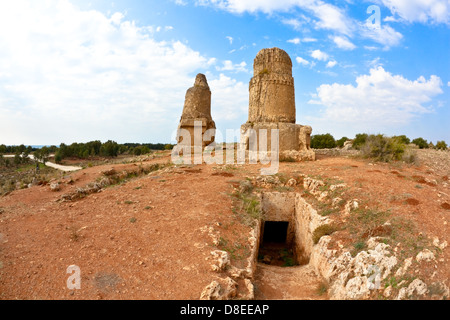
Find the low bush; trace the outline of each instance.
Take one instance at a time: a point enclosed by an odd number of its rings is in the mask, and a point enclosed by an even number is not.
[[[435,149],[440,150],[447,150],[448,146],[447,148],[447,145],[445,141],[438,141],[436,144]]]
[[[337,228],[334,226],[329,224],[325,224],[316,228],[313,234],[313,240],[314,244],[317,244],[322,237],[328,235],[330,235],[337,231]]]
[[[407,137],[405,135],[402,135],[398,136],[394,136],[391,138],[395,139],[404,144],[407,145],[411,143],[411,140]]]
[[[346,137],[342,137],[342,138],[336,141],[336,143],[337,147],[342,148],[344,146],[345,142],[349,141],[350,139]]]
[[[371,158],[377,161],[387,162],[403,160],[409,163],[414,163],[417,158],[412,150],[405,144],[403,139],[396,137],[389,138],[381,134],[376,135],[368,135],[365,140],[365,143],[360,146],[359,148],[363,157]]]
[[[368,136],[368,134],[357,134],[353,142],[353,148],[359,150],[365,143]]]
[[[420,137],[421,138],[417,138],[412,141],[412,143],[416,145],[421,149],[427,149],[429,146],[427,140],[424,139]]]
[[[320,149],[335,148],[337,144],[334,138],[331,134],[327,133],[327,134],[320,135],[316,135],[312,136],[311,141],[311,148],[316,149]]]

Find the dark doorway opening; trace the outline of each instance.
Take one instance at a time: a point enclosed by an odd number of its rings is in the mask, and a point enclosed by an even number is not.
[[[278,222],[266,221],[264,227],[263,243],[286,243],[287,237],[287,231],[289,226],[289,222]]]
[[[288,242],[288,238],[289,222],[281,221],[265,221],[262,230],[258,259],[259,262],[270,265],[286,267],[298,265],[294,256],[293,245],[293,241]]]

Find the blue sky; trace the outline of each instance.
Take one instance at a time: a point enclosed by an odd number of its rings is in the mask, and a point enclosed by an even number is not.
[[[286,0],[185,0],[155,1],[51,0],[45,1],[19,0],[13,2],[1,1],[0,9],[0,144],[54,144],[113,139],[118,142],[172,142],[182,111],[186,90],[193,85],[197,72],[206,74],[212,93],[212,114],[218,129],[225,135],[226,129],[238,129],[248,118],[248,84],[252,76],[253,59],[262,48],[278,47],[286,51],[292,59],[296,91],[297,124],[312,125],[314,134],[330,133],[338,139],[344,136],[351,138],[362,132],[395,135],[405,134],[411,138],[422,137],[430,141],[444,140],[450,142],[450,0],[384,0],[362,1]],[[380,12],[369,26],[366,21],[378,12],[367,9],[372,6]]]

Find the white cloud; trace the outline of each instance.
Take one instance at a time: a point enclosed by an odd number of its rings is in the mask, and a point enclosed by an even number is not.
[[[389,8],[393,15],[399,17],[403,20],[409,22],[432,23],[438,24],[442,23],[446,24],[450,24],[450,1],[446,0],[378,0],[382,3],[388,8]]]
[[[378,29],[374,29],[368,28],[366,24],[352,18],[347,13],[345,9],[321,0],[227,0],[197,0],[197,4],[204,5],[213,6],[232,13],[241,14],[245,12],[252,13],[262,12],[270,15],[280,12],[281,22],[292,27],[296,30],[300,30],[304,27],[312,27],[319,29],[331,30],[339,35],[336,39],[336,44],[341,48],[347,50],[353,50],[356,46],[348,39],[353,39],[356,35],[360,35],[364,38],[369,39],[383,45],[385,50],[400,44],[403,37],[398,31],[394,30],[391,26],[384,24]],[[446,0],[413,0],[413,11],[418,13],[420,8],[429,8],[428,12],[433,12],[436,17],[443,16],[445,11],[448,16],[450,10],[443,10],[448,7],[441,4]],[[397,10],[399,13],[405,11],[409,0],[373,0],[379,4],[383,1],[389,8],[402,8]],[[387,21],[394,21],[395,17],[387,18]],[[430,3],[427,5],[420,5],[420,3]],[[302,14],[294,9],[299,9]]]
[[[295,18],[284,18],[280,21],[284,24],[292,27],[293,29],[298,31],[302,29],[302,27],[306,25],[308,26],[311,22],[311,18],[303,14],[297,14],[296,13]]]
[[[246,69],[247,65],[245,61],[244,63],[244,61],[239,64],[232,64],[234,63],[230,60],[225,60],[223,63],[222,67],[216,67],[216,70],[221,71],[240,72],[250,72]]]
[[[308,38],[304,38],[300,41],[307,43],[312,42],[317,42],[318,40],[314,38],[310,38],[306,37]]]
[[[353,31],[353,24],[348,16],[339,8],[333,5],[319,1],[317,1],[312,4],[308,4],[306,7],[314,13],[314,15],[320,20],[316,23],[317,28],[337,31],[343,34],[347,35],[351,35]]]
[[[157,41],[153,39],[154,26],[138,26],[132,21],[125,20],[123,13],[114,13],[109,17],[95,10],[82,11],[66,0],[32,1],[13,1],[0,1],[0,84],[0,138],[9,140],[2,143],[15,144],[53,144],[79,142],[96,139],[104,140],[113,139],[119,142],[133,141],[140,142],[169,142],[172,131],[176,129],[182,111],[186,90],[193,85],[196,73],[205,71],[218,61],[214,58],[207,58],[179,41]],[[231,80],[220,87],[224,91],[228,82],[232,86]]]
[[[258,0],[249,0],[245,1],[239,0],[199,0],[196,2],[200,5],[211,5],[230,12],[239,14],[246,12],[254,13],[260,11],[268,14],[272,13],[276,11],[286,11],[295,6],[300,2],[304,2],[297,0],[284,0],[274,1],[266,0],[262,1]]]
[[[374,51],[379,49],[381,49],[375,46],[364,46],[365,49],[370,51]]]
[[[311,57],[312,57],[317,60],[322,61],[327,61],[329,59],[329,55],[326,53],[321,51],[321,50],[318,49],[311,52]]]
[[[297,63],[298,63],[305,66],[309,65],[310,63],[309,61],[301,57],[297,57],[296,59]]]
[[[345,37],[339,36],[335,36],[332,38],[337,47],[346,50],[352,50],[356,48],[356,46]]]
[[[295,30],[300,30],[304,23],[304,22],[301,21],[297,19],[293,18],[289,19],[284,19],[283,18],[282,23],[290,26]]]
[[[231,46],[233,43],[233,39],[234,41],[233,37],[229,36],[226,36],[226,39],[228,39],[230,43]]]
[[[209,85],[212,92],[212,116],[216,123],[216,127],[220,128],[220,122],[225,121],[234,120],[248,113],[249,96],[248,91],[248,85],[226,76],[224,74],[220,74],[219,78],[209,81]]]
[[[112,23],[117,25],[121,23],[122,19],[125,17],[122,13],[118,12],[117,12],[112,15],[110,20]]]
[[[386,17],[382,20],[385,22],[398,22],[399,20],[392,16],[387,16],[389,17]]]
[[[299,44],[303,42],[304,43],[318,42],[317,41],[317,39],[313,38],[307,38],[309,37],[301,39],[299,38],[294,38],[286,41],[289,43],[298,44]]]
[[[360,24],[361,29],[360,33],[363,38],[367,38],[372,40],[378,43],[383,45],[385,49],[389,49],[391,47],[399,45],[399,44],[403,38],[402,34],[398,32],[388,25],[384,24],[379,27],[369,27],[365,24]]]
[[[448,87],[450,87],[450,80],[447,84]]]
[[[187,5],[187,1],[186,3],[185,0],[172,0],[176,3],[175,4],[184,6]]]
[[[381,62],[381,58],[379,57],[375,58],[374,59],[367,62],[367,65],[372,68],[377,68],[375,67],[383,66],[383,63]]]
[[[301,43],[301,40],[299,38],[295,38],[293,39],[287,40],[288,43],[299,44]]]
[[[288,12],[294,8],[299,8],[303,10],[307,13],[312,14],[317,20],[313,21],[316,28],[323,29],[334,30],[344,34],[349,35],[352,31],[352,23],[343,10],[331,4],[318,0],[278,0],[274,1],[268,0],[249,0],[245,1],[241,0],[198,0],[197,3],[201,5],[207,5],[214,6],[232,13],[239,14],[246,12],[252,13],[261,12],[268,14],[276,12]],[[297,18],[293,18],[283,19],[282,22],[291,26],[297,30],[305,23],[310,23],[312,19],[300,13]]]
[[[328,68],[332,68],[337,65],[337,61],[333,60],[331,61],[329,61],[326,66]]]
[[[359,76],[356,80],[356,86],[336,83],[330,85],[326,84],[322,85],[317,89],[317,93],[309,103],[325,106],[325,110],[321,118],[315,120],[323,124],[333,122],[344,125],[350,124],[359,130],[377,132],[389,126],[406,125],[413,119],[422,114],[433,112],[433,107],[428,105],[434,97],[442,93],[442,80],[433,74],[428,81],[422,76],[413,81],[407,79],[399,75],[394,75],[384,70],[381,66],[370,70],[370,74]]]

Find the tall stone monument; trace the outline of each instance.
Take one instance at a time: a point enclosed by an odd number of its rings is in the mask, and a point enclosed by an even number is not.
[[[178,134],[177,141],[179,146],[189,146],[193,148],[195,143],[200,143],[194,147],[201,148],[200,152],[208,145],[214,142],[216,125],[211,116],[211,92],[205,75],[201,74],[197,74],[195,81],[194,86],[187,90],[184,107],[178,130]],[[188,130],[190,139],[188,139],[182,135],[180,129]],[[211,129],[212,133],[208,139],[207,135],[204,136],[205,132]],[[201,129],[196,132],[195,127],[196,123],[201,125]],[[197,142],[195,138],[196,134],[201,136],[197,136]],[[191,149],[192,154],[195,149]]]
[[[310,142],[312,130],[311,126],[305,126],[296,124],[296,113],[294,79],[292,76],[292,61],[288,54],[284,51],[278,48],[262,49],[257,55],[254,61],[254,75],[250,82],[249,89],[249,117],[248,122],[241,126],[241,141],[245,146],[248,151],[251,140],[248,134],[252,128],[260,141],[262,132],[267,133],[268,149],[271,150],[271,129],[279,129],[279,150],[280,160],[287,159],[292,159],[297,161],[310,160],[315,160],[315,153],[310,147]],[[260,132],[261,129],[268,130]]]

